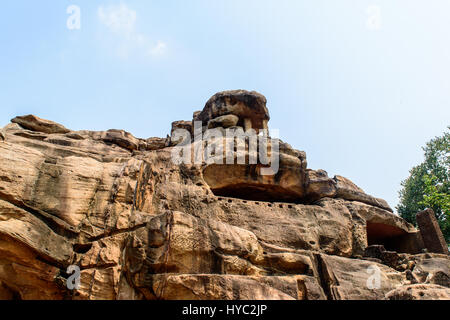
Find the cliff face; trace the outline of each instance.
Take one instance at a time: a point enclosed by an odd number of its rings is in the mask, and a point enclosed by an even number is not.
[[[385,201],[368,195],[348,179],[338,176],[330,179],[324,170],[313,171],[307,168],[306,154],[279,140],[272,140],[270,154],[279,157],[279,169],[271,174],[261,174],[269,165],[212,163],[203,160],[199,163],[175,163],[172,155],[181,142],[174,137],[179,128],[192,134],[192,139],[184,142],[189,148],[212,143],[195,140],[195,120],[201,135],[208,129],[253,129],[258,133],[267,129],[269,118],[265,97],[254,92],[232,91],[218,94],[210,99],[202,112],[195,112],[193,121],[173,122],[171,138],[138,139],[119,129],[104,132],[71,131],[61,125],[32,116],[18,117],[0,131],[0,299],[336,299],[450,299],[450,260],[448,254],[424,253],[420,233],[411,225],[394,214]],[[70,290],[68,266],[77,266],[81,269],[79,289]],[[232,150],[230,158],[237,159],[236,150]],[[247,161],[251,155],[248,150],[243,152]],[[275,152],[274,143],[280,146]]]

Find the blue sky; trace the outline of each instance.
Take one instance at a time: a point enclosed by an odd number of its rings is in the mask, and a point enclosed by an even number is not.
[[[191,120],[193,111],[202,109],[208,98],[218,91],[233,89],[257,90],[267,97],[271,119],[269,127],[280,130],[281,138],[296,148],[306,151],[310,168],[327,170],[330,176],[338,174],[348,177],[368,193],[385,199],[393,206],[397,205],[400,181],[408,176],[408,171],[423,160],[422,146],[430,139],[441,134],[450,123],[450,18],[450,2],[446,0],[379,0],[356,0],[272,1],[258,0],[170,1],[16,0],[2,2],[0,14],[0,126],[6,125],[13,116],[31,113],[63,124],[73,130],[125,129],[138,137],[166,136],[173,120]],[[71,4],[81,9],[81,30],[68,30],[66,23],[70,15],[66,11]]]

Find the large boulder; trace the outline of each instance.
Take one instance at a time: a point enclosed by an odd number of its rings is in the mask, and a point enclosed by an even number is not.
[[[39,132],[48,133],[48,134],[55,133],[67,133],[71,131],[62,125],[48,120],[42,119],[36,116],[32,115],[27,115],[25,116],[18,116],[11,120],[12,123],[16,123],[26,129]]]
[[[233,127],[237,125],[239,121],[239,117],[233,114],[230,114],[221,116],[218,117],[213,119],[208,122],[208,128],[214,128],[218,127],[227,128]]]
[[[123,130],[109,129],[111,130],[106,131],[102,136],[102,140],[108,143],[113,143],[121,147],[131,151],[136,150],[139,148],[139,140],[129,133]]]
[[[306,169],[306,199],[309,201],[315,201],[319,199],[327,197],[345,199],[345,200],[362,202],[391,212],[393,211],[385,200],[368,195],[359,187],[347,178],[337,175],[333,178],[329,178],[327,172],[323,170],[316,170]]]
[[[252,128],[256,130],[259,129],[267,129],[267,123],[270,118],[268,110],[266,106],[267,101],[264,96],[254,91],[236,90],[219,92],[209,99],[201,113],[196,115],[193,121],[202,121],[206,125],[212,120],[227,115],[233,115],[238,117],[237,125],[246,128],[244,129]]]

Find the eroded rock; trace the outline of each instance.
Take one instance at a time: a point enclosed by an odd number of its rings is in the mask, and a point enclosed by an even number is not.
[[[213,119],[208,122],[208,128],[215,128],[219,127],[224,128],[228,128],[232,127],[237,126],[237,125],[239,121],[239,117],[233,114],[228,114],[230,115],[226,115],[218,117]]]
[[[449,255],[419,254],[424,248],[418,229],[392,213],[385,201],[368,195],[348,179],[338,176],[330,179],[325,171],[307,169],[306,153],[278,139],[279,172],[262,176],[263,164],[176,164],[171,160],[175,142],[168,138],[139,139],[122,130],[94,131],[71,131],[53,122],[32,116],[16,118],[2,130],[4,139],[0,145],[0,299],[301,299],[448,299]],[[194,120],[202,121],[204,131],[209,126],[218,129],[267,129],[269,117],[265,98],[258,93],[239,90],[219,93],[208,101],[203,111],[194,113]],[[81,269],[80,289],[69,290],[67,268],[72,264]],[[381,285],[377,290],[368,285],[368,279],[376,268],[380,269]],[[176,121],[171,128],[192,131],[192,121]]]
[[[206,124],[210,121],[219,117],[227,115],[233,115],[239,118],[237,125],[242,127],[246,130],[252,128],[258,131],[260,129],[267,129],[267,123],[270,118],[268,110],[266,106],[267,100],[263,95],[253,91],[237,90],[225,91],[216,94],[208,100],[203,110],[194,120],[202,121]]]
[[[386,299],[391,300],[448,300],[450,295],[450,289],[448,288],[433,284],[414,284],[412,285],[404,286],[391,291],[386,294]]]
[[[55,133],[67,133],[71,131],[62,125],[48,120],[42,119],[33,115],[28,115],[26,116],[19,116],[11,120],[11,122],[19,124],[22,127],[29,130],[46,133],[50,134]]]
[[[134,137],[129,133],[125,131],[121,130],[118,130],[113,129],[106,131],[104,135],[102,136],[102,140],[109,143],[113,143],[119,146],[129,150],[131,151],[136,150],[139,148],[139,140]]]
[[[320,255],[322,273],[325,287],[325,291],[332,300],[366,300],[383,299],[387,293],[406,283],[406,279],[404,275],[384,265],[369,261],[364,261],[334,256]]]

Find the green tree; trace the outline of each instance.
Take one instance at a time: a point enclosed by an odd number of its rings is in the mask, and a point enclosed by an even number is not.
[[[423,149],[425,154],[425,161],[411,169],[409,177],[401,183],[402,187],[399,193],[400,197],[400,201],[397,210],[402,217],[409,222],[416,224],[415,216],[417,212],[429,208],[434,210],[437,219],[446,239],[447,243],[450,243],[450,144],[450,125],[444,134],[429,141]]]

